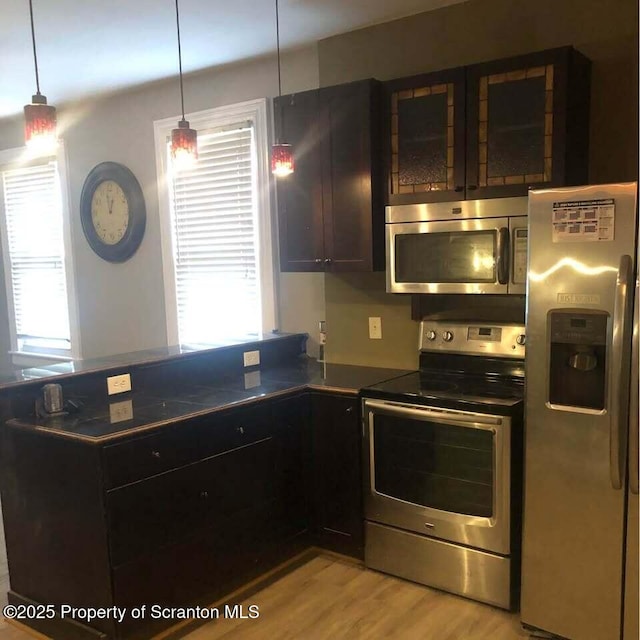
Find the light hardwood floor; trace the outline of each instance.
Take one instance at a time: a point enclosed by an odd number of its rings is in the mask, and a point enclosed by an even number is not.
[[[169,637],[187,640],[519,640],[528,637],[520,628],[518,616],[494,608],[378,573],[330,554],[320,554],[238,604],[242,604],[246,613],[249,605],[258,605],[260,613],[259,619],[219,619],[199,627],[171,633]],[[0,640],[32,640],[43,636],[29,633],[0,619]],[[2,538],[0,569],[3,574],[0,583],[2,606],[6,603],[7,578],[4,542]]]
[[[182,637],[186,640],[387,640],[516,640],[528,637],[521,629],[518,616],[487,606],[388,576],[327,554],[321,554],[244,601],[245,608],[252,604],[260,606],[260,618],[253,620],[218,619]]]

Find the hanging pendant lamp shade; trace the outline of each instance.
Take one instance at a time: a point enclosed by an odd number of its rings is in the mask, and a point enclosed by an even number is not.
[[[198,155],[197,146],[197,131],[191,128],[187,120],[183,119],[178,124],[178,128],[173,129],[171,133],[171,154],[174,165],[177,169],[186,169],[193,166],[196,163]]]
[[[280,140],[280,135],[277,136],[276,143],[272,146],[271,157],[271,169],[273,174],[278,177],[284,177],[289,175],[294,172],[295,167],[292,146]],[[282,98],[281,79],[280,44],[279,33],[279,21],[278,0],[275,0],[276,20],[277,63],[278,71],[278,96]],[[282,106],[282,102],[280,99],[280,129],[279,134],[282,134],[284,129],[284,119]]]
[[[272,145],[271,164],[271,169],[273,174],[279,177],[284,177],[294,172],[294,162],[292,146],[290,144],[280,143]]]
[[[182,68],[180,30],[178,0],[175,0],[177,32],[178,42],[179,72],[182,118],[178,123],[178,128],[173,129],[171,133],[171,154],[173,165],[176,170],[180,170],[187,169],[193,166],[197,161],[198,154],[197,149],[197,130],[190,128],[189,122],[185,119],[184,106],[184,98]]]
[[[36,84],[37,91],[32,97],[32,103],[24,106],[25,128],[25,144],[30,150],[40,154],[52,153],[57,144],[57,117],[55,107],[48,105],[46,97],[40,93],[39,76],[38,69],[32,1],[29,0],[30,17]]]
[[[25,144],[31,149],[46,151],[55,147],[57,143],[57,117],[55,107],[47,104],[46,97],[38,93],[32,96],[32,103],[24,106],[25,128]]]

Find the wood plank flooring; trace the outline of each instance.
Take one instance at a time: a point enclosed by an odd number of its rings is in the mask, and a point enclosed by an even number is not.
[[[187,640],[500,640],[520,640],[529,636],[520,629],[518,615],[510,613],[375,572],[341,558],[322,553],[238,604],[242,604],[246,613],[249,605],[258,605],[260,618],[242,620],[221,618],[194,629],[187,628],[169,637]],[[6,595],[9,585],[3,529],[0,525],[0,608],[6,604]],[[25,631],[7,622],[0,615],[0,640],[32,640],[40,635]]]
[[[517,640],[529,637],[521,629],[517,615],[388,576],[327,554],[321,554],[244,601],[245,610],[251,603],[260,607],[260,617],[254,620],[218,619],[182,636],[185,640],[263,640],[267,638],[282,640]]]

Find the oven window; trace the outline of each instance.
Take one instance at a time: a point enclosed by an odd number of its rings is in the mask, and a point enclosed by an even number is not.
[[[494,434],[487,430],[454,426],[382,414],[374,414],[374,465],[375,489],[378,493],[419,505],[461,514],[486,517],[493,516],[493,464]]]
[[[414,283],[460,283],[495,282],[496,230],[482,230],[484,231],[436,232],[409,234],[398,234],[395,238],[395,278],[397,282]]]

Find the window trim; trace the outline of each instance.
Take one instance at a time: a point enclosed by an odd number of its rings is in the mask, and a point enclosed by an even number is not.
[[[191,113],[185,116],[193,128],[223,127],[243,121],[251,121],[254,129],[257,157],[257,193],[256,198],[259,240],[257,248],[259,256],[258,266],[262,320],[261,325],[263,334],[278,328],[275,269],[273,249],[274,228],[271,195],[271,177],[270,170],[267,101],[262,98]],[[154,131],[161,241],[167,336],[169,346],[179,344],[175,273],[172,238],[170,200],[167,179],[167,161],[166,144],[180,116],[174,116],[154,122]]]
[[[62,203],[62,208],[64,259],[70,334],[70,356],[63,356],[43,352],[19,351],[18,346],[14,302],[12,292],[6,218],[4,200],[0,194],[0,228],[2,257],[4,273],[4,293],[6,297],[11,347],[9,352],[15,365],[20,366],[33,366],[53,361],[67,361],[81,359],[82,352],[79,326],[79,309],[75,276],[75,262],[73,250],[70,213],[68,160],[64,142],[60,140],[55,154],[41,157],[31,155],[25,146],[0,150],[0,172],[12,168],[41,164],[53,158],[57,161]]]

